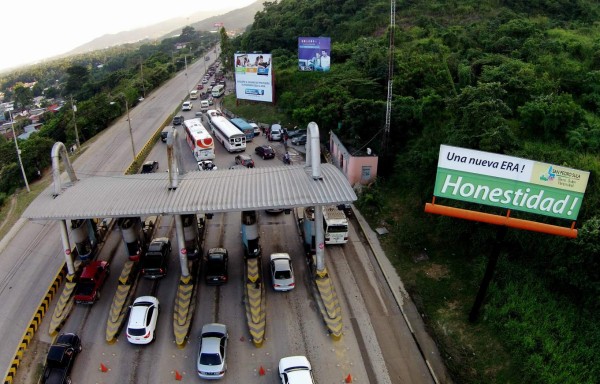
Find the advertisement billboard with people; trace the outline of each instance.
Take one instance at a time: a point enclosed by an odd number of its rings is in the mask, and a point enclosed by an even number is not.
[[[331,39],[328,37],[299,37],[298,39],[299,71],[319,71],[326,72],[330,70],[330,65]]]
[[[242,99],[257,101],[273,102],[273,94],[271,54],[255,53],[235,53],[234,58],[235,67],[236,97]]]

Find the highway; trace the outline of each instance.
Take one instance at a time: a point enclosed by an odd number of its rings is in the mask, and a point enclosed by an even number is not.
[[[266,289],[267,311],[266,339],[261,348],[255,347],[249,337],[243,302],[243,252],[241,240],[240,212],[214,215],[207,223],[203,249],[219,246],[229,250],[229,283],[219,287],[208,287],[200,280],[190,339],[182,349],[177,346],[173,336],[173,305],[180,274],[174,219],[170,216],[161,217],[154,233],[154,237],[169,236],[173,245],[167,277],[156,281],[140,279],[135,296],[153,294],[161,303],[156,342],[142,346],[128,344],[123,331],[113,345],[105,341],[106,320],[121,270],[126,260],[120,232],[114,228],[101,245],[98,258],[111,261],[111,275],[102,290],[102,299],[92,306],[76,305],[60,332],[77,332],[82,337],[83,349],[71,374],[74,383],[173,383],[179,377],[187,382],[199,380],[196,373],[197,337],[203,324],[210,322],[225,322],[229,331],[228,368],[222,383],[279,383],[277,364],[281,356],[306,355],[312,363],[316,383],[355,383],[431,383],[435,381],[411,332],[355,219],[352,223],[351,241],[347,245],[326,247],[326,264],[339,298],[344,326],[342,339],[334,340],[329,335],[316,305],[305,259],[296,215],[258,213],[263,273],[268,280],[267,256],[274,252],[288,252],[292,257],[297,285],[293,291],[284,293]],[[0,301],[3,306],[0,329],[5,337],[0,354],[2,372],[6,372],[26,328],[64,260],[58,225],[52,222],[24,222],[9,240],[4,242],[0,255]],[[204,59],[189,65],[187,77],[183,71],[130,111],[135,146],[138,151],[187,95],[187,87],[193,88],[201,79],[205,66]],[[127,121],[123,117],[90,144],[73,164],[78,178],[93,176],[119,177],[132,160]],[[45,351],[53,339],[48,333],[48,314],[39,328],[15,379],[16,383],[37,383]],[[196,171],[197,165],[184,140],[182,126],[177,126],[185,171]],[[146,159],[159,161],[159,173],[167,169],[166,144],[159,141]],[[216,163],[225,175],[235,156],[216,143]],[[281,165],[282,143],[271,143],[280,157],[266,161],[253,156],[257,168]],[[266,143],[265,137],[256,137],[245,152],[254,156],[254,146]],[[192,111],[180,113],[191,119],[199,108],[198,99]],[[294,163],[302,158],[297,154]]]

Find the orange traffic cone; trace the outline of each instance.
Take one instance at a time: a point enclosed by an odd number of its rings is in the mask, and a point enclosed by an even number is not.
[[[183,377],[182,376],[176,369],[175,374],[175,378],[177,381],[181,381]]]
[[[348,375],[345,380],[345,383],[352,383],[352,378],[351,374],[348,374]]]
[[[107,372],[108,370],[108,368],[102,363],[101,362],[100,367],[101,372]]]
[[[260,366],[259,372],[260,376],[264,376],[266,372],[265,373],[265,368],[264,370],[263,366]]]

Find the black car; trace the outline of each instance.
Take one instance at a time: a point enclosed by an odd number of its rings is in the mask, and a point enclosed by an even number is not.
[[[157,171],[159,167],[159,163],[156,161],[148,161],[143,164],[141,171],[142,174],[153,173]]]
[[[288,139],[292,139],[295,137],[308,134],[306,129],[293,129],[295,130],[291,130],[287,131],[288,137]]]
[[[151,279],[157,279],[166,275],[169,256],[171,252],[171,244],[169,238],[160,237],[152,240],[145,254],[141,257],[140,266],[142,276]]]
[[[50,348],[47,355],[44,371],[41,382],[44,384],[60,384],[71,383],[71,379],[69,375],[76,357],[82,351],[81,341],[78,335],[71,333],[60,334],[55,343]]]
[[[213,248],[208,251],[205,261],[205,280],[207,285],[220,285],[226,283],[228,279],[228,251],[224,248]]]
[[[184,119],[184,117],[180,115],[181,116],[175,116],[173,119],[173,125],[181,125],[183,123]]]
[[[273,159],[275,156],[275,152],[273,148],[271,146],[267,145],[262,145],[255,148],[255,150],[256,155],[257,155],[264,159]]]

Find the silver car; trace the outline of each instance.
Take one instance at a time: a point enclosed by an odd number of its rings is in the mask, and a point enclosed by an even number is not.
[[[197,371],[200,378],[205,379],[219,379],[223,377],[227,369],[226,359],[226,355],[228,336],[226,325],[218,323],[210,323],[203,326],[200,338],[200,342],[197,360]]]
[[[275,253],[270,255],[270,266],[273,288],[276,291],[287,291],[292,290],[295,286],[294,274],[289,254],[285,253]]]

